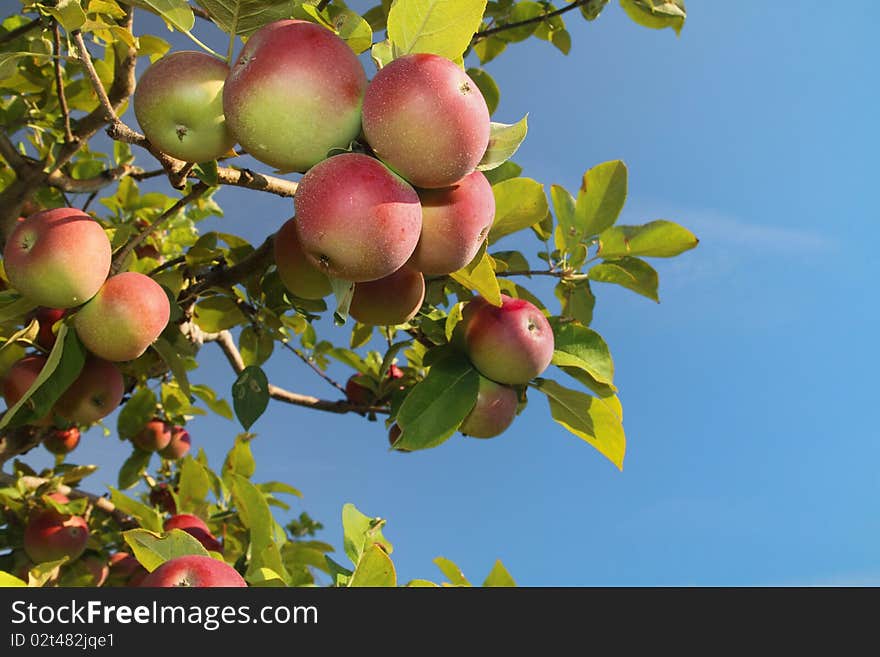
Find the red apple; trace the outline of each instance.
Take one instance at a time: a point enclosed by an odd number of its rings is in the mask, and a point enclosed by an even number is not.
[[[274,251],[274,257],[279,276],[287,289],[295,295],[303,299],[322,299],[333,291],[329,280],[325,274],[317,269],[305,256],[296,233],[295,219],[289,219],[276,234],[273,245]]]
[[[47,360],[46,356],[38,355],[30,355],[18,360],[10,368],[3,379],[2,386],[2,393],[7,405],[7,409],[11,409],[25,394],[34,383]],[[51,413],[33,423],[43,427],[51,424]]]
[[[358,153],[347,153],[329,158],[309,170],[301,180],[294,199],[297,214],[295,224],[297,236],[308,259],[323,273],[349,281],[362,282],[384,278],[401,268],[411,255],[418,241],[421,228],[421,207],[415,190],[376,159]]]
[[[180,529],[188,533],[194,537],[209,551],[222,551],[222,546],[202,519],[192,514],[178,514],[171,517],[165,521],[164,526],[165,531],[170,531],[173,529]]]
[[[172,436],[170,424],[158,418],[147,422],[143,428],[132,438],[132,442],[140,449],[149,452],[159,451],[166,448],[170,443]]]
[[[515,417],[518,404],[517,392],[511,387],[496,383],[482,376],[480,378],[478,395],[475,405],[466,417],[460,426],[461,433],[474,438],[490,438],[501,434],[510,426]]]
[[[118,407],[124,394],[124,383],[122,375],[115,365],[99,358],[88,357],[80,374],[71,386],[56,402],[54,412],[70,422],[77,424],[91,424],[105,417]]]
[[[80,430],[76,427],[72,427],[68,429],[54,429],[43,441],[44,447],[51,453],[57,455],[64,455],[69,453],[75,449],[80,441]]]
[[[144,578],[140,585],[142,587],[247,587],[246,582],[235,569],[223,562],[210,557],[195,555],[190,555],[170,559]]]
[[[59,560],[66,556],[72,561],[79,557],[85,549],[89,534],[88,527],[83,517],[59,513],[53,509],[46,508],[35,512],[31,515],[24,533],[24,550],[31,559],[38,563]]]
[[[48,308],[41,308],[36,311],[35,316],[39,323],[38,334],[36,339],[36,343],[45,350],[51,351],[57,339],[57,335],[53,330],[54,325],[64,316],[66,310],[62,309]]]
[[[351,317],[364,324],[388,326],[402,324],[413,318],[421,307],[425,294],[425,282],[422,273],[404,264],[400,269],[386,277],[373,281],[356,283],[349,311]]]
[[[163,458],[171,460],[178,460],[184,457],[190,451],[191,445],[191,440],[190,435],[184,427],[178,426],[174,426],[171,431],[171,439],[167,446],[158,451]]]
[[[53,308],[70,308],[83,304],[97,293],[109,273],[111,261],[111,245],[102,227],[90,216],[74,208],[60,208],[36,213],[17,224],[7,241],[4,253],[4,263],[7,276],[12,286],[36,304]]]

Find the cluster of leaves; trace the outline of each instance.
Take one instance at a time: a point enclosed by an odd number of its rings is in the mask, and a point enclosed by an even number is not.
[[[223,212],[212,196],[220,184],[220,166],[244,169],[234,152],[221,162],[199,163],[176,184],[190,200],[142,189],[142,181],[173,173],[165,168],[143,169],[128,143],[116,140],[105,154],[71,138],[71,127],[102,110],[84,62],[70,39],[79,32],[90,37],[94,69],[105,90],[113,87],[123,61],[131,53],[154,61],[169,50],[168,42],[153,34],[135,35],[128,20],[133,6],[153,13],[209,51],[195,34],[196,16],[186,0],[64,0],[41,2],[23,0],[21,12],[0,23],[0,123],[6,148],[0,151],[0,197],[23,183],[21,162],[51,172],[26,198],[31,210],[75,204],[91,211],[105,228],[118,255],[139,233],[150,233],[122,266],[154,277],[173,301],[170,326],[144,356],[123,366],[129,391],[115,427],[121,440],[130,439],[156,414],[178,425],[209,411],[240,422],[247,431],[267,408],[273,390],[262,367],[281,345],[325,377],[332,361],[352,369],[375,395],[377,406],[365,410],[341,401],[314,404],[289,395],[287,401],[326,410],[384,414],[404,430],[396,446],[410,451],[435,447],[452,436],[477,400],[478,373],[458,349],[457,328],[464,304],[477,293],[498,304],[502,293],[531,301],[549,316],[557,345],[552,363],[569,379],[568,386],[549,378],[534,379],[527,387],[547,398],[552,419],[622,468],[625,452],[622,408],[614,382],[614,365],[606,340],[590,327],[595,304],[593,283],[615,284],[658,302],[658,272],[644,259],[673,257],[697,245],[692,232],[666,219],[630,226],[616,224],[627,195],[627,168],[618,160],[590,167],[576,193],[526,177],[512,158],[527,134],[527,121],[492,123],[490,146],[480,166],[492,184],[497,211],[488,239],[471,264],[456,273],[428,280],[425,305],[411,323],[377,328],[354,323],[346,346],[319,337],[322,317],[346,322],[346,290],[340,289],[337,302],[300,300],[285,289],[271,261],[271,236],[258,247],[229,232],[200,232],[199,221]],[[227,61],[238,43],[266,23],[289,16],[319,23],[338,33],[357,54],[369,51],[378,68],[407,52],[432,52],[461,63],[475,58],[480,66],[467,69],[495,113],[501,92],[485,66],[512,44],[532,37],[546,41],[567,55],[572,45],[565,21],[573,9],[592,22],[605,8],[608,0],[578,0],[560,7],[532,0],[387,0],[361,15],[340,2],[285,0],[198,0],[198,13],[228,34]],[[179,509],[197,511],[225,530],[225,558],[237,564],[251,584],[304,584],[313,582],[315,569],[325,571],[336,584],[397,583],[380,523],[347,506],[343,516],[350,570],[324,558],[330,546],[303,539],[313,526],[307,517],[287,532],[271,517],[270,506],[282,506],[275,493],[297,493],[283,484],[252,484],[253,464],[245,435],[237,438],[220,477],[211,472],[202,453],[175,466],[162,460],[157,476],[177,488]],[[152,456],[135,448],[121,468],[112,501],[142,527],[122,536],[99,511],[91,517],[101,528],[93,548],[101,552],[128,544],[147,569],[180,550],[197,549],[181,535],[158,536],[162,520],[155,509],[123,493],[146,475]],[[4,416],[0,428],[26,425],[49,407],[82,366],[83,350],[74,333],[63,326],[44,372],[18,406]],[[242,367],[228,388],[231,406],[215,388],[191,381],[203,339],[233,331]],[[17,293],[0,291],[0,374],[35,344],[36,326]],[[680,30],[686,17],[682,0],[620,0],[625,13],[643,26]],[[0,506],[24,514],[35,495],[20,483],[3,491]],[[553,281],[556,301],[548,305],[525,286],[540,277]],[[454,585],[465,581],[447,561],[440,567]],[[405,377],[389,385],[387,371],[397,361]],[[487,582],[507,582],[510,576],[498,565]],[[54,481],[66,476],[63,464],[41,477]],[[536,240],[533,257],[522,251],[530,238]],[[13,546],[15,529],[7,526],[7,542]]]

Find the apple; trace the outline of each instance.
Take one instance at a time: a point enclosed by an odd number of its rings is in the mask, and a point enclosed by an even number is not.
[[[82,564],[93,580],[87,586],[94,587],[101,587],[106,581],[109,575],[109,566],[107,562],[99,556],[95,554],[89,554],[82,559]]]
[[[140,585],[142,587],[247,587],[246,582],[236,570],[224,562],[210,557],[198,555],[188,555],[168,560],[144,578]]]
[[[54,429],[43,441],[44,447],[51,453],[57,455],[64,455],[69,453],[75,449],[79,443],[81,435],[80,430],[76,427],[72,427],[68,429]]]
[[[119,406],[125,391],[125,385],[122,375],[117,367],[111,363],[96,357],[90,356],[86,360],[78,377],[70,387],[61,396],[55,404],[54,413],[74,424],[91,424],[107,416]]]
[[[125,585],[131,587],[139,586],[143,579],[148,575],[148,571],[130,554],[126,552],[116,552],[109,558],[109,573],[108,580],[110,585],[117,586]]]
[[[40,308],[35,312],[35,317],[38,322],[38,334],[36,339],[36,343],[45,350],[51,351],[57,339],[57,336],[53,329],[55,324],[63,317],[66,311],[65,309],[47,308]]]
[[[274,257],[279,276],[287,289],[299,298],[316,300],[324,298],[332,292],[330,281],[324,273],[320,271],[308,260],[303,251],[296,233],[295,219],[289,219],[276,234],[273,242]]]
[[[174,426],[171,431],[171,438],[167,446],[160,450],[159,453],[163,458],[171,460],[178,460],[184,457],[190,451],[191,445],[191,440],[189,432],[183,426]]]
[[[495,201],[491,186],[482,171],[474,171],[450,187],[439,189],[418,189],[422,208],[423,224],[419,242],[408,264],[425,275],[445,275],[459,270],[471,262],[486,239],[494,219]]]
[[[40,355],[30,355],[15,361],[4,377],[2,383],[2,394],[7,405],[7,409],[11,409],[25,394],[34,383],[47,361],[47,357]],[[51,413],[33,423],[39,426],[46,426],[51,424]]]
[[[229,69],[225,62],[205,53],[193,51],[180,51],[165,56],[150,65],[140,78],[134,96],[134,109],[137,120],[147,139],[165,153],[181,160],[198,163],[215,160],[229,151],[236,142],[227,129],[223,113],[222,92]]]
[[[404,264],[400,269],[386,277],[373,281],[356,283],[349,311],[351,317],[364,324],[385,326],[403,324],[413,318],[421,307],[425,294],[425,282],[422,273]]]
[[[376,403],[375,393],[366,386],[360,384],[360,380],[366,375],[359,373],[352,376],[347,380],[345,388],[346,396],[349,402],[356,405],[364,406],[368,406]],[[404,372],[397,366],[392,364],[389,368],[387,378],[390,382],[404,377]]]
[[[144,426],[137,434],[132,437],[132,442],[139,448],[144,451],[151,452],[160,451],[168,446],[172,438],[172,428],[170,424],[157,418],[147,422]]]
[[[294,199],[297,214],[295,224],[296,232],[305,255],[321,272],[344,280],[358,282],[371,281],[388,276],[402,267],[412,254],[418,241],[422,222],[418,195],[412,187],[377,160],[364,154],[346,153],[329,158],[309,170],[301,180]]]
[[[493,381],[514,385],[523,384],[544,372],[552,359],[555,343],[552,329],[543,313],[527,300],[502,295],[502,306],[494,306],[482,297],[475,298],[466,304],[462,316],[463,334],[466,353],[479,372]]]
[[[361,110],[367,77],[356,55],[342,39],[325,27],[301,20],[281,20],[263,26],[248,38],[247,43],[232,68],[223,91],[223,106],[228,127],[235,138],[254,158],[283,171],[305,171],[326,158],[331,149],[348,147],[360,132]]]
[[[170,316],[170,306],[168,298],[162,287],[148,276],[134,272],[125,272],[109,278],[90,302],[81,308],[74,317],[73,323],[78,336],[87,349],[100,358],[115,362],[128,361],[139,357],[161,333],[168,323]]]
[[[499,384],[480,375],[478,395],[475,405],[460,425],[460,431],[465,435],[476,438],[491,438],[503,433],[511,424],[515,417],[518,404],[518,398],[516,390],[508,386]]]
[[[175,499],[169,486],[165,483],[159,483],[151,489],[149,496],[150,503],[158,507],[161,511],[176,515],[176,506]]]
[[[59,513],[55,509],[47,508],[33,512],[24,531],[24,550],[33,561],[39,563],[59,560],[66,556],[72,561],[78,558],[84,552],[89,535],[87,522],[80,516]],[[67,498],[61,496],[66,503]]]
[[[222,545],[212,533],[205,522],[197,516],[190,514],[176,514],[165,521],[164,526],[165,531],[170,531],[173,529],[179,529],[188,533],[198,540],[207,550],[220,552],[222,549]]]
[[[4,265],[10,284],[23,295],[38,305],[62,309],[81,305],[94,296],[104,283],[111,265],[111,244],[102,227],[90,216],[79,210],[71,208],[59,208],[35,213],[17,224],[8,239],[4,252]]]
[[[489,142],[490,122],[487,105],[476,83],[458,66],[448,59],[434,54],[419,53],[402,56],[389,63],[376,74],[367,89],[363,104],[363,131],[368,142],[380,159],[416,187],[441,188],[454,184],[473,171],[484,155]]]

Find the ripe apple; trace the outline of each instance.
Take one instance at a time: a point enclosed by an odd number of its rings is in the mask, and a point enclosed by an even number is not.
[[[222,92],[229,70],[226,63],[208,54],[194,51],[180,51],[165,56],[150,65],[140,78],[134,96],[134,109],[137,120],[149,141],[165,153],[182,160],[199,163],[214,160],[228,152],[235,143],[227,128],[223,113]]]
[[[78,311],[73,320],[74,326],[78,336],[87,349],[97,356],[113,362],[128,361],[139,357],[161,333],[169,322],[170,308],[168,297],[162,287],[148,276],[134,272],[125,272],[109,278],[90,302]]]
[[[142,587],[247,587],[246,582],[235,569],[223,562],[206,556],[194,555],[188,555],[171,559],[160,566],[144,578],[140,585]]]
[[[169,513],[173,515],[176,514],[176,506],[175,499],[167,483],[159,483],[150,490],[149,499],[151,504],[158,507],[161,511]]]
[[[38,309],[35,314],[39,327],[36,342],[39,346],[48,351],[51,351],[57,339],[57,335],[53,330],[54,325],[64,316],[66,309],[47,308],[43,307]]]
[[[93,218],[79,210],[71,208],[59,208],[35,213],[17,224],[7,241],[4,253],[4,264],[10,284],[34,303],[53,308],[69,308],[81,305],[95,295],[108,275],[111,262],[111,245],[103,229]]]
[[[425,282],[422,273],[409,266],[405,265],[397,271],[383,278],[373,281],[356,283],[349,311],[351,317],[364,324],[388,326],[402,324],[413,318],[421,307],[425,294]]]
[[[365,137],[379,158],[415,186],[426,188],[448,187],[473,171],[487,149],[490,131],[490,121],[487,105],[476,83],[458,66],[448,59],[432,54],[421,53],[402,56],[394,60],[379,71],[368,86],[363,105],[363,129]]]
[[[295,295],[303,299],[322,299],[333,291],[329,280],[325,274],[317,269],[305,256],[296,233],[295,219],[289,219],[276,234],[274,240],[274,257],[279,276],[287,289]]]
[[[69,453],[75,449],[79,443],[81,435],[80,430],[76,427],[72,427],[68,429],[54,429],[43,441],[44,447],[51,453],[57,455],[64,455]]]
[[[60,513],[53,509],[49,508],[36,511],[32,514],[24,531],[24,550],[31,559],[38,563],[58,560],[66,556],[72,561],[79,557],[85,549],[89,534],[88,526],[82,517]]]
[[[297,214],[295,224],[296,232],[305,255],[321,272],[349,281],[362,282],[383,278],[398,270],[409,259],[418,241],[422,222],[418,195],[411,186],[376,159],[363,154],[347,153],[329,158],[309,170],[301,180],[294,199]]]
[[[460,426],[461,433],[474,438],[491,438],[503,433],[512,423],[516,415],[518,400],[516,390],[508,386],[496,383],[480,375],[478,395],[475,405]]]
[[[71,422],[77,424],[91,424],[105,417],[115,410],[121,403],[125,387],[122,375],[116,366],[102,359],[90,356],[86,361],[80,374],[68,390],[64,392],[55,404],[54,413]]]
[[[359,373],[350,377],[346,383],[345,390],[348,401],[355,405],[368,406],[377,402],[376,397],[373,391],[359,382],[365,375]],[[403,378],[405,373],[397,366],[392,364],[389,368],[387,379],[391,381]]]
[[[332,148],[347,148],[360,132],[361,110],[367,77],[357,57],[345,42],[324,26],[297,20],[280,20],[264,26],[251,35],[227,78],[223,93],[223,105],[228,127],[235,138],[254,158],[281,170],[304,172],[325,158]]]
[[[494,306],[481,296],[469,301],[463,310],[462,319],[465,350],[472,363],[484,376],[497,382],[515,385],[522,384],[539,375],[549,366],[554,350],[554,336],[547,319],[539,309],[528,301],[503,295],[501,307]]]
[[[474,171],[450,187],[439,189],[422,189],[418,191],[422,207],[423,224],[419,242],[408,264],[425,275],[445,275],[459,270],[471,262],[486,239],[494,219],[495,201],[491,186],[482,171]]]
[[[101,587],[107,580],[109,573],[109,566],[107,562],[99,556],[95,554],[89,554],[83,558],[82,563],[85,569],[92,578],[92,581],[87,585],[91,587]]]
[[[111,586],[118,586],[125,585],[131,587],[139,586],[143,579],[148,575],[148,571],[136,560],[134,556],[126,552],[116,552],[109,558],[109,581]]]
[[[178,460],[184,457],[190,451],[191,445],[191,440],[190,435],[184,427],[180,426],[174,426],[171,431],[171,437],[170,441],[165,448],[159,450],[160,456],[166,459],[173,460]]]
[[[167,447],[171,440],[172,436],[171,432],[172,428],[170,424],[157,418],[147,422],[143,428],[135,435],[132,438],[132,442],[139,448],[144,451],[153,452],[161,450]]]
[[[173,529],[179,529],[188,533],[198,540],[208,551],[222,551],[222,546],[203,520],[197,516],[190,514],[178,514],[171,517],[165,521],[164,526],[165,531],[170,531]]]
[[[2,386],[2,393],[7,405],[7,409],[11,409],[25,394],[31,387],[48,359],[41,355],[30,355],[20,359],[11,366],[3,379]],[[39,426],[46,426],[51,424],[51,413],[33,423]]]

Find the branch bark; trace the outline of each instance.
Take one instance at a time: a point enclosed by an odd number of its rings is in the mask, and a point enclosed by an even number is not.
[[[590,0],[576,0],[564,7],[531,18],[495,26],[479,32],[475,33],[471,43],[475,43],[485,38],[504,31],[528,25],[542,22],[547,19],[560,15],[586,4]]]

